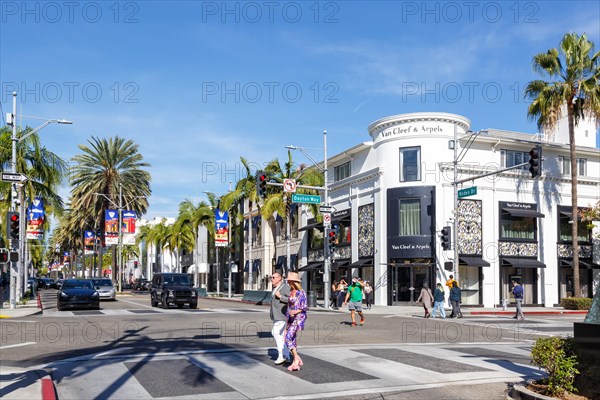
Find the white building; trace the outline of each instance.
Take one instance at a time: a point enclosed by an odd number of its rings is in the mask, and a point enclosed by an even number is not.
[[[337,210],[332,217],[339,239],[332,266],[331,281],[357,274],[374,284],[376,305],[409,304],[415,301],[423,283],[444,282],[452,272],[463,290],[463,304],[491,307],[510,299],[509,283],[513,279],[519,280],[525,288],[525,304],[552,306],[573,292],[570,227],[571,213],[571,190],[568,137],[562,124],[553,135],[534,135],[490,129],[472,133],[469,119],[462,116],[444,113],[411,113],[382,118],[367,127],[371,140],[354,146],[328,159],[329,201]],[[291,267],[303,270],[305,287],[323,296],[323,230],[302,206],[294,207],[290,248],[294,257]],[[268,277],[274,270],[285,266],[286,245],[282,233],[286,226],[276,216],[267,221],[256,218],[252,224],[253,237],[252,260],[259,260],[253,279],[254,288],[268,288]],[[600,150],[595,148],[596,132],[594,122],[579,125],[576,135],[578,162],[578,207],[585,207],[596,203],[600,197]],[[592,236],[585,224],[580,224],[580,275],[584,295],[591,295],[593,282],[599,282],[600,261],[592,259]],[[482,178],[478,176],[529,161],[529,151],[537,145],[543,146],[542,176],[533,180],[527,166],[498,173]],[[453,228],[456,241],[450,250],[442,250],[439,232],[446,226]],[[457,189],[476,188],[457,201],[453,182],[474,178],[459,185]],[[454,250],[458,253],[459,265],[453,268]],[[245,259],[249,257],[247,236]],[[453,144],[456,136],[458,144],[455,152]],[[246,212],[249,221],[253,212]],[[455,179],[454,162],[457,158]]]

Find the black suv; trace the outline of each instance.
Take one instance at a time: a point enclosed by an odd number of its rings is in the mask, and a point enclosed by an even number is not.
[[[197,308],[198,292],[192,288],[192,284],[188,275],[183,273],[158,273],[153,276],[151,287],[151,304],[154,308],[160,302],[163,308],[168,308],[170,304],[176,304],[179,308],[183,308],[184,304],[189,304],[189,307],[193,309]]]

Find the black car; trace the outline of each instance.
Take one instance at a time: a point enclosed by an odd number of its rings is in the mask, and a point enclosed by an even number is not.
[[[154,275],[151,286],[151,304],[154,308],[160,302],[163,308],[168,308],[170,304],[175,304],[182,309],[185,304],[189,304],[189,307],[193,309],[197,308],[198,295],[197,290],[193,289],[192,284],[188,275],[183,273],[159,273]]]
[[[93,282],[91,280],[81,279],[68,279],[63,282],[61,289],[58,291],[57,302],[57,309],[61,311],[68,308],[83,308],[100,309],[99,302],[100,297],[98,292],[94,288]]]
[[[54,288],[55,289],[57,288],[56,283],[52,278],[38,278],[38,287],[42,289],[50,289]]]
[[[149,282],[148,280],[143,278],[138,278],[132,285],[132,290],[141,291],[148,290],[149,288]]]

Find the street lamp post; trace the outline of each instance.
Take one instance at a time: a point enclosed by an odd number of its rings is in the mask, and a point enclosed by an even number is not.
[[[310,159],[317,168],[321,169],[324,175],[324,185],[323,189],[324,195],[324,205],[329,207],[328,188],[328,175],[327,152],[327,131],[323,130],[323,149],[324,153],[323,166],[322,168],[317,161],[302,147],[296,146],[286,146],[286,148],[293,150],[300,150],[306,157]],[[324,222],[324,238],[323,236],[324,264],[323,280],[324,288],[324,308],[329,309],[330,299],[329,283],[330,279],[330,261],[331,263],[329,243],[327,236],[329,225]]]
[[[17,92],[13,91],[13,111],[10,115],[9,123],[12,127],[11,172],[17,174],[17,143],[25,139],[48,125],[52,123],[63,124],[72,124],[72,121],[52,119],[47,120],[39,126],[31,130],[21,137],[17,138]],[[16,308],[17,286],[20,290],[21,285],[20,281],[22,273],[22,263],[24,244],[23,236],[24,234],[24,229],[19,229],[19,238],[14,240],[11,247],[18,250],[20,257],[16,263],[11,263],[10,301],[10,309]],[[11,210],[16,212],[17,206],[18,198],[22,190],[17,191],[17,185],[13,183],[11,193]],[[25,212],[21,212],[21,215],[24,216]],[[21,222],[23,225],[24,218]]]
[[[118,207],[118,227],[117,262],[118,270],[117,277],[118,291],[121,292],[122,290],[122,275],[123,271],[122,264],[122,248],[123,244],[122,239],[122,213],[123,209],[122,190],[122,185],[119,181],[119,200],[117,204],[110,198],[106,195],[102,193],[94,193],[94,195],[103,197],[109,201],[112,205]]]

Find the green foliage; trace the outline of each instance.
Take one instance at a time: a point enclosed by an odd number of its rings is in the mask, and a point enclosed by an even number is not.
[[[549,338],[538,338],[531,352],[532,364],[547,371],[548,377],[546,381],[547,385],[547,395],[554,396],[563,394],[565,390],[571,392],[577,391],[573,384],[575,377],[579,372],[576,368],[577,362],[577,358],[574,351],[574,342],[572,338],[551,337]]]
[[[592,304],[592,298],[575,298],[571,297],[569,298],[565,298],[561,299],[560,305],[567,310],[589,310]]]

